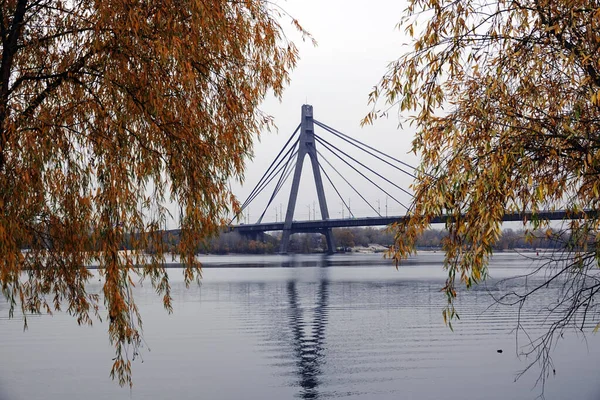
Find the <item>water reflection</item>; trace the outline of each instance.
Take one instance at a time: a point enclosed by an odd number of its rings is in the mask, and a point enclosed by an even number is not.
[[[26,335],[22,331],[22,320],[0,320],[0,355],[4,363],[0,363],[0,400],[25,399],[68,400],[73,399],[163,399],[194,400],[200,398],[239,399],[312,399],[341,398],[391,400],[406,398],[432,400],[446,397],[473,400],[535,399],[541,393],[534,372],[515,383],[514,376],[530,360],[518,360],[515,355],[515,310],[489,309],[490,299],[483,285],[460,293],[457,304],[461,318],[453,333],[443,323],[441,313],[446,301],[439,291],[445,277],[440,260],[434,267],[393,269],[389,264],[379,267],[380,255],[339,255],[324,257],[310,255],[305,257],[245,257],[214,259],[215,263],[229,261],[231,268],[215,268],[205,273],[202,287],[186,289],[182,278],[172,282],[176,313],[167,315],[150,285],[137,286],[136,295],[144,316],[147,338],[152,347],[145,363],[134,365],[134,390],[123,390],[108,378],[106,368],[113,351],[106,341],[105,325],[95,324],[93,328],[79,327],[64,313],[36,318]],[[554,354],[558,372],[547,384],[547,399],[598,399],[598,372],[600,368],[600,347],[590,338],[590,345],[566,336]],[[554,292],[546,292],[532,309],[520,309],[521,325],[532,331],[546,322],[539,308]],[[515,272],[520,274],[523,264],[502,262]],[[260,262],[263,268],[236,268]],[[0,312],[7,313],[6,302],[0,299]],[[522,288],[517,281],[507,290]],[[293,268],[281,268],[286,260]],[[181,271],[173,271],[172,277],[181,276]],[[500,271],[491,268],[496,279]]]
[[[299,296],[296,281],[288,281],[287,290],[289,309],[289,322],[292,334],[292,346],[297,368],[296,372],[298,376],[301,389],[300,397],[304,399],[316,399],[320,398],[319,392],[320,378],[322,374],[322,367],[325,361],[325,352],[324,348],[328,309],[329,282],[325,276],[319,283],[317,294],[317,302],[311,319],[305,317],[305,313],[299,302]]]
[[[336,263],[340,263],[340,260],[333,255],[323,254],[321,255],[314,255],[311,257],[302,257],[292,256],[286,259],[280,260],[279,266],[283,268],[315,267],[331,267],[336,265]]]

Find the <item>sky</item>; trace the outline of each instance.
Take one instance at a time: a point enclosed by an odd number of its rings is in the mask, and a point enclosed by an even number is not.
[[[299,123],[303,104],[312,104],[315,119],[411,165],[418,164],[418,158],[410,152],[414,132],[407,126],[399,127],[399,118],[394,110],[387,119],[379,119],[372,126],[360,127],[360,120],[369,112],[368,95],[386,71],[387,65],[408,50],[409,39],[396,26],[401,19],[406,5],[405,1],[373,0],[368,2],[331,0],[324,1],[308,0],[290,0],[276,2],[297,20],[319,42],[316,47],[301,40],[288,20],[282,19],[282,26],[299,48],[300,56],[297,66],[291,73],[291,82],[280,101],[270,96],[260,108],[274,117],[277,132],[263,132],[254,144],[254,159],[247,162],[244,185],[232,182],[232,189],[240,201],[244,201]],[[406,210],[393,198],[406,205],[410,202],[410,197],[384,180],[378,183],[390,196],[386,195],[317,144],[326,159],[384,216],[386,209],[389,215],[403,215]],[[321,218],[310,163],[306,157],[294,219],[299,220]],[[402,188],[408,189],[412,178],[365,155],[358,155],[353,148],[316,126],[315,133],[352,155]],[[375,212],[329,167],[324,167],[354,216],[376,216]],[[280,208],[285,215],[292,180],[291,176],[264,215],[263,222],[281,220]],[[263,211],[275,186],[275,181],[250,205],[241,222],[255,222]],[[348,217],[348,210],[323,176],[330,218]],[[375,179],[373,175],[365,171],[366,175]]]

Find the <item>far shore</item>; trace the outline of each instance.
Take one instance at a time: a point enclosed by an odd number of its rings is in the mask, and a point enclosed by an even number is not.
[[[243,264],[246,266],[253,266],[252,259],[256,260],[257,264],[262,264],[262,260],[266,258],[274,262],[278,258],[283,261],[290,257],[299,256],[326,256],[326,253],[313,253],[267,254],[227,253],[229,254],[215,254],[208,253],[197,255],[197,259],[203,264],[203,267],[235,267],[235,258],[245,257]],[[337,252],[331,257],[342,256],[360,257],[365,256],[373,256],[377,255],[383,258],[387,250],[384,246],[376,246],[367,247],[359,246],[353,247],[351,251]],[[516,248],[512,249],[494,251],[494,254],[517,255],[526,253],[538,255],[553,251],[550,249],[538,249]],[[417,254],[412,257],[437,255],[441,257],[444,253],[442,248],[417,248]],[[178,256],[172,253],[166,253],[165,258],[164,268],[181,268],[182,264],[178,260]],[[94,263],[88,266],[89,269],[98,269],[98,263]],[[234,259],[226,262],[228,257]],[[125,258],[125,253],[121,255]],[[151,257],[147,253],[146,257]]]

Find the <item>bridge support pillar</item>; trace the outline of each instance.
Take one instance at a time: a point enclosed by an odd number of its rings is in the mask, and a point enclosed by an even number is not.
[[[287,208],[280,249],[280,253],[287,253],[289,245],[289,240],[292,233],[292,224],[304,159],[308,155],[310,159],[313,172],[322,219],[325,220],[329,219],[328,210],[317,155],[315,144],[313,114],[313,107],[306,104],[302,106],[301,127],[298,152],[293,181]],[[325,235],[329,254],[334,253],[335,249],[331,228],[327,228],[321,232]]]

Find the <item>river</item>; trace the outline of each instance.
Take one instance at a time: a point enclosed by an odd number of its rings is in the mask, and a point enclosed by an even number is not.
[[[461,320],[454,323],[454,332],[444,325],[441,313],[446,298],[440,291],[445,277],[440,254],[423,253],[398,269],[377,254],[352,254],[329,256],[205,256],[202,284],[186,289],[179,269],[169,269],[174,298],[174,314],[167,314],[149,284],[136,288],[136,298],[143,317],[145,345],[133,367],[134,389],[120,387],[108,377],[114,351],[108,342],[106,323],[96,322],[93,327],[79,327],[74,319],[62,313],[29,317],[29,329],[24,332],[21,318],[8,319],[7,303],[0,299],[0,400],[141,399],[497,399],[535,399],[543,388],[535,383],[540,371],[536,365],[515,383],[516,374],[532,362],[521,354],[527,341],[522,333],[516,341],[517,309],[493,306],[492,295],[499,295],[498,280],[524,273],[535,262],[514,254],[502,254],[492,259],[489,283],[460,293],[457,304]],[[600,336],[590,333],[585,336],[567,332],[552,353],[556,374],[549,377],[544,388],[546,399],[600,399]],[[544,315],[538,311],[560,289],[551,287],[534,300],[534,306],[522,311],[521,321],[531,335],[541,334]],[[501,284],[501,290],[522,288],[523,280]],[[95,279],[89,284],[89,291],[99,292],[102,284]]]

